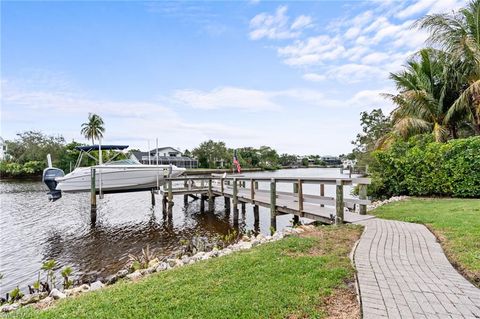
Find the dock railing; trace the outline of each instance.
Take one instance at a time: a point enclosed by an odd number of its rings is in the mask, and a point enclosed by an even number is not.
[[[206,197],[210,201],[216,196],[224,196],[226,200],[231,198],[234,211],[238,209],[238,203],[250,203],[257,206],[269,207],[272,221],[280,213],[292,213],[296,217],[306,217],[326,222],[343,223],[345,219],[344,215],[345,207],[354,207],[359,205],[359,215],[366,215],[367,207],[370,202],[367,198],[367,187],[372,181],[368,178],[344,178],[290,177],[258,177],[240,176],[236,177],[195,176],[189,177],[167,178],[162,191],[165,200],[172,204],[174,195],[186,195],[196,193]],[[345,185],[358,185],[359,193],[358,198],[344,198],[344,189]],[[304,193],[304,185],[319,185],[318,195]],[[277,184],[292,184],[292,192],[277,191]],[[325,187],[335,187],[335,197],[325,196]],[[259,183],[268,184],[266,188],[259,188]]]

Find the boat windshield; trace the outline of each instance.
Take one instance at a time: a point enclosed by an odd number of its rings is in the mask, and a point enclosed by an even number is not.
[[[140,162],[134,159],[130,158],[131,159],[127,159],[119,160],[111,162],[105,163],[107,165],[134,165],[141,164]]]

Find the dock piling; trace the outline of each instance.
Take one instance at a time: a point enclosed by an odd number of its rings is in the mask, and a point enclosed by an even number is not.
[[[323,197],[325,196],[325,184],[320,184],[320,196]],[[324,204],[322,204],[319,206],[324,207]]]
[[[200,211],[203,213],[205,210],[205,196],[202,194],[200,198]]]
[[[300,219],[298,215],[294,215],[293,218],[293,226],[296,226],[300,224]]]
[[[209,201],[211,201],[213,197],[212,186],[212,179],[209,179],[208,182],[208,197]]]
[[[344,218],[344,204],[343,185],[343,181],[341,180],[337,180],[336,183],[336,214],[335,223],[336,225],[343,224]]]
[[[304,216],[304,214],[303,209],[304,211],[303,202],[303,186],[302,181],[300,178],[297,183],[298,201],[298,208],[300,216]]]
[[[367,185],[365,184],[359,184],[359,199],[363,200],[367,199]],[[367,206],[364,204],[360,204],[360,212],[359,210],[360,215],[366,215],[367,211]]]
[[[271,227],[272,229],[276,230],[276,213],[277,215],[276,208],[276,182],[275,178],[271,178],[270,185],[270,199]]]
[[[151,202],[152,206],[155,206],[156,205],[155,198],[155,193],[154,189],[151,189]]]
[[[255,232],[259,233],[259,207],[258,205],[254,205],[253,207],[254,219],[254,228]]]
[[[94,167],[92,167],[91,170],[91,215],[90,213],[92,227],[93,226],[95,226],[97,217],[96,195],[96,171]]]
[[[168,186],[168,199],[169,205],[172,205],[173,207],[173,187],[172,183],[174,183],[170,180],[169,179]]]
[[[251,190],[250,188],[251,194],[250,192],[252,203],[255,197],[255,183],[253,179],[251,179],[250,182],[250,186]]]
[[[238,182],[236,178],[234,178],[233,181],[233,206],[234,214],[236,210],[238,215]]]

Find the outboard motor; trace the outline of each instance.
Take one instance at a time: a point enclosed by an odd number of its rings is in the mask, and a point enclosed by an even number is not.
[[[60,198],[61,198],[61,190],[56,190],[56,187],[58,183],[55,179],[58,177],[62,177],[65,175],[63,171],[63,170],[56,168],[52,167],[51,162],[50,154],[48,154],[47,159],[49,167],[45,169],[44,170],[43,172],[42,181],[46,184],[50,191],[47,193],[49,200],[54,201],[55,201]]]

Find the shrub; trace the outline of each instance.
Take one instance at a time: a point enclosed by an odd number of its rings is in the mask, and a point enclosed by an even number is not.
[[[0,176],[6,178],[30,176],[36,176],[41,174],[46,165],[43,161],[29,161],[23,164],[18,163],[14,162],[0,161]]]
[[[377,198],[399,195],[425,196],[429,195],[463,197],[480,197],[480,136],[463,139],[452,140],[446,143],[437,143],[432,141],[427,137],[416,137],[408,141],[396,141],[389,150],[373,152],[373,162],[370,168],[372,179],[372,184],[370,188],[370,195]]]

